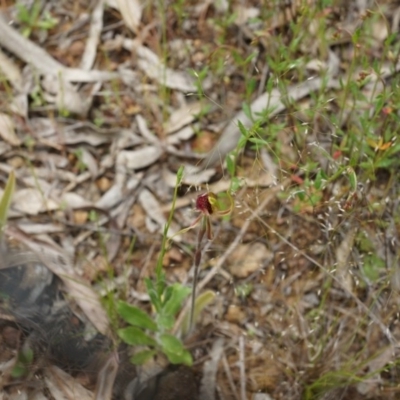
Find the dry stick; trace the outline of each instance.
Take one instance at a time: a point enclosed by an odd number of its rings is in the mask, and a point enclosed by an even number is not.
[[[112,392],[114,387],[115,379],[117,374],[119,363],[118,352],[114,351],[108,358],[106,362],[98,374],[98,377],[96,385],[94,400],[108,400],[112,399]]]
[[[247,208],[250,212],[254,218],[256,218],[267,228],[286,244],[289,246],[299,254],[300,254],[313,264],[322,270],[326,274],[332,278],[342,289],[345,292],[356,302],[358,306],[362,308],[380,328],[382,332],[387,338],[390,343],[393,347],[398,347],[398,343],[391,333],[388,327],[386,327],[384,323],[360,300],[346,287],[343,284],[336,276],[329,272],[326,268],[289,241],[267,223],[258,217],[257,212],[253,212],[250,207],[246,204]]]
[[[205,287],[206,284],[216,275],[243,238],[249,227],[251,223],[256,217],[267,205],[273,199],[277,192],[283,190],[291,181],[287,179],[279,186],[272,188],[270,192],[260,204],[257,208],[253,215],[250,216],[243,224],[239,233],[231,244],[215,265],[198,285],[198,291]],[[189,304],[187,302],[177,319],[173,329],[173,334],[177,334],[182,324],[184,318],[188,311]]]
[[[241,396],[241,400],[247,400],[246,397],[246,387],[245,366],[245,353],[244,338],[242,334],[239,338],[239,361],[240,377],[241,385],[240,383]]]
[[[225,352],[222,358],[222,361],[225,373],[227,377],[229,385],[233,395],[234,395],[236,400],[240,400],[232,377],[231,370],[226,357]]]
[[[203,219],[198,235],[196,250],[194,256],[194,275],[192,287],[193,287],[192,291],[191,306],[190,316],[189,333],[192,331],[194,319],[194,314],[196,295],[196,288],[198,276],[199,267],[201,262],[202,252],[201,244],[203,240],[204,235],[206,231],[205,224],[206,226],[206,221]],[[202,217],[205,218],[207,217]]]

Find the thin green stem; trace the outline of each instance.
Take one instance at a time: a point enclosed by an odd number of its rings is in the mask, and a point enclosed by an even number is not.
[[[191,303],[190,319],[189,328],[189,333],[192,330],[194,321],[194,314],[196,295],[196,289],[198,276],[199,268],[201,262],[202,254],[202,249],[201,245],[202,245],[203,238],[207,230],[207,222],[208,218],[205,216],[203,216],[200,229],[198,233],[197,243],[193,261],[194,271],[193,285]]]

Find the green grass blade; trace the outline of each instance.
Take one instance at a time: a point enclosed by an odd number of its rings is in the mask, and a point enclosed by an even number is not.
[[[14,171],[11,171],[8,180],[2,197],[0,203],[0,239],[2,238],[3,232],[5,226],[7,221],[8,213],[11,203],[13,194],[15,189],[15,176]]]

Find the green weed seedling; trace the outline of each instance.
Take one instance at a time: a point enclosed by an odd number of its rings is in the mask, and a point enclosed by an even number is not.
[[[51,29],[57,25],[58,21],[54,18],[47,12],[44,13],[44,15],[40,15],[41,11],[41,2],[35,1],[31,8],[19,3],[16,6],[18,11],[17,18],[22,26],[22,33],[25,37],[29,37],[31,35],[32,31],[36,29],[47,30]]]
[[[33,350],[29,347],[24,345],[22,349],[19,351],[18,355],[17,360],[11,372],[12,377],[15,378],[20,378],[25,376],[29,374],[31,364],[32,364],[34,356]]]

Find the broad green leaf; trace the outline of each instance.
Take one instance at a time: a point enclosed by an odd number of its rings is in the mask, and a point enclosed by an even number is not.
[[[143,330],[139,328],[133,326],[121,329],[117,331],[119,337],[126,343],[130,345],[143,345],[156,346],[157,344],[155,340],[143,332]]]
[[[157,323],[157,327],[158,325],[160,331],[163,331],[172,329],[174,325],[175,319],[173,315],[168,314],[164,314],[162,310],[161,314],[158,314],[156,318]]]
[[[164,334],[160,336],[160,343],[162,347],[162,350],[166,353],[173,353],[177,355],[179,355],[183,354],[184,350],[184,348],[182,342],[176,337],[170,334]]]
[[[357,188],[357,177],[355,172],[353,168],[352,167],[348,167],[347,170],[348,177],[350,182],[350,184],[352,191],[355,191]]]
[[[248,135],[248,130],[239,119],[238,122],[238,126],[241,133],[244,137],[247,137]]]
[[[137,353],[133,356],[130,359],[131,363],[138,365],[142,365],[143,364],[151,358],[158,352],[154,350],[144,350]]]
[[[2,235],[4,227],[5,226],[7,221],[7,217],[15,187],[15,176],[13,171],[11,171],[8,180],[2,197],[0,203],[0,239]]]
[[[152,305],[154,306],[157,312],[160,312],[161,308],[161,302],[158,295],[154,285],[152,281],[148,278],[145,278],[145,283],[148,295],[149,295]]]
[[[14,378],[20,378],[27,374],[28,370],[28,368],[21,363],[20,362],[15,364],[11,371],[11,376]]]
[[[242,109],[244,113],[249,120],[253,120],[252,111],[250,105],[248,103],[244,102],[242,106]]]
[[[231,177],[233,178],[235,175],[235,158],[233,153],[231,152],[227,154],[226,159],[227,170]]]
[[[119,301],[117,305],[117,310],[120,316],[127,322],[131,325],[154,331],[157,331],[157,325],[147,313],[140,309],[134,306],[130,305],[123,301]]]
[[[181,307],[183,301],[190,293],[192,290],[178,283],[176,283],[171,286],[171,293],[168,299],[163,306],[162,310],[162,314],[174,316],[178,311]]]
[[[322,185],[323,179],[322,175],[321,170],[318,170],[314,183],[314,188],[318,190],[321,189]]]
[[[165,352],[165,354],[170,362],[173,364],[183,364],[189,366],[191,366],[193,363],[192,357],[190,353],[186,350],[185,350],[180,354],[178,355],[174,353]]]
[[[212,290],[207,290],[202,293],[196,298],[194,307],[193,324],[194,326],[199,316],[203,309],[209,305],[215,298],[215,292],[211,291]],[[184,336],[188,333],[190,321],[190,312],[188,311],[185,316],[183,320],[181,330]]]

